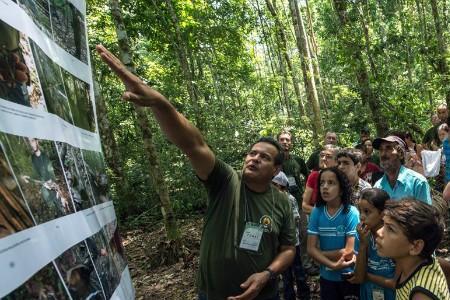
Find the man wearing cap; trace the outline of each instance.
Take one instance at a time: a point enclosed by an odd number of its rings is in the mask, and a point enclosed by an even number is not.
[[[293,261],[295,254],[296,233],[294,220],[287,196],[271,185],[272,178],[279,172],[283,158],[282,148],[273,138],[262,138],[251,146],[243,164],[242,171],[236,171],[230,166],[217,158],[209,147],[198,129],[193,125],[162,95],[129,71],[116,57],[99,44],[97,51],[101,57],[123,82],[126,88],[123,98],[137,105],[149,107],[165,136],[187,156],[196,174],[204,184],[208,192],[208,203],[200,247],[200,257],[197,283],[199,292],[199,299],[211,300],[222,299],[232,300],[243,299],[254,299],[267,300],[278,299],[277,275],[286,269]]]
[[[406,197],[413,197],[416,199],[431,205],[432,203],[429,184],[424,176],[414,171],[403,166],[406,148],[406,143],[399,137],[394,135],[390,135],[384,138],[376,138],[373,143],[373,147],[380,151],[380,165],[384,172],[383,177],[376,182],[374,186],[376,188],[380,188],[386,191],[393,200],[400,199]]]

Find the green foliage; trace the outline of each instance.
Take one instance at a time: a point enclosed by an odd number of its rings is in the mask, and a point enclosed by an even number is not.
[[[197,120],[180,59],[181,52],[186,56],[204,123],[203,134],[218,157],[239,169],[249,145],[260,135],[275,135],[283,128],[290,128],[295,136],[295,151],[306,158],[313,150],[310,106],[305,102],[307,114],[301,118],[292,82],[283,77],[280,62],[282,58],[275,22],[262,0],[190,0],[172,1],[173,16],[165,0],[131,0],[122,2],[126,29],[131,40],[138,74],[148,83],[167,96],[177,109],[191,120]],[[435,105],[445,99],[445,88],[442,84],[443,75],[438,72],[438,50],[433,17],[427,1],[338,1],[345,6],[346,27],[342,25],[333,0],[309,0],[312,28],[308,21],[306,6],[301,9],[310,37],[313,31],[318,50],[317,54],[323,85],[317,88],[326,96],[327,112],[322,102],[322,112],[325,128],[336,131],[343,146],[354,145],[360,128],[368,126],[375,132],[374,120],[370,107],[361,96],[361,88],[356,78],[362,67],[367,70],[370,89],[379,101],[381,118],[390,128],[415,131],[417,138],[429,125],[429,116]],[[98,56],[92,55],[95,74],[106,102],[110,126],[118,146],[118,154],[129,182],[128,192],[119,192],[121,178],[113,179],[112,190],[121,218],[131,220],[144,212],[151,215],[159,215],[158,198],[155,188],[151,186],[140,133],[136,125],[131,106],[120,99],[124,88],[99,60]],[[153,138],[176,213],[183,214],[205,209],[206,195],[201,184],[195,177],[187,160],[161,133],[155,121],[151,118]],[[115,31],[107,3],[97,0],[88,0],[88,22],[91,53],[95,44],[101,43],[116,53],[118,49]],[[293,63],[293,72],[302,84],[300,62],[287,0],[271,0],[275,5],[287,38],[286,51]],[[448,17],[444,15],[440,17],[447,35],[448,29]],[[355,59],[355,49],[361,54],[361,60]],[[306,102],[306,94],[302,86],[301,96]],[[440,11],[448,14],[447,8],[441,6]],[[176,25],[180,31],[180,39],[177,38]]]

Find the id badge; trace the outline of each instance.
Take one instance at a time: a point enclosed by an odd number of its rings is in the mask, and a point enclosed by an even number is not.
[[[373,288],[372,291],[372,299],[375,300],[382,300],[386,299],[384,297],[384,290],[377,288]]]
[[[289,187],[296,187],[297,185],[295,178],[296,177],[290,176],[286,177],[288,178],[288,183]]]
[[[245,226],[245,227],[239,247],[239,248],[256,252],[258,251],[262,236],[263,232],[263,228],[259,224],[250,222],[247,222]]]

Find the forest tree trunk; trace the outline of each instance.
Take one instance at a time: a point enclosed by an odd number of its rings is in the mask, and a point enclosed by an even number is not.
[[[161,169],[158,156],[152,140],[153,135],[145,109],[134,104],[137,120],[142,134],[144,147],[150,168],[149,171],[151,181],[153,186],[157,192],[160,200],[161,210],[164,220],[168,240],[177,241],[179,240],[179,233],[175,216],[170,200],[167,186],[164,175]],[[110,0],[110,6],[118,40],[120,55],[120,59],[130,71],[136,74],[136,70],[132,58],[133,55],[128,37],[123,20],[121,11],[118,0]]]
[[[299,10],[297,0],[289,0],[292,21],[294,25],[297,45],[299,51],[306,92],[308,101],[312,108],[313,114],[313,136],[315,145],[318,147],[320,143],[320,139],[324,136],[324,126],[322,121],[319,101],[315,82],[314,73],[306,32],[301,14]]]

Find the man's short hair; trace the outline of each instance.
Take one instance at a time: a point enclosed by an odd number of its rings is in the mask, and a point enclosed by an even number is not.
[[[281,146],[276,140],[271,137],[260,137],[256,142],[252,144],[250,148],[252,148],[255,144],[260,143],[267,143],[272,145],[278,150],[278,154],[275,156],[274,160],[274,164],[277,166],[281,165],[283,163],[284,159],[284,154],[283,150]]]
[[[288,134],[290,136],[291,140],[292,141],[294,137],[292,133],[289,129],[282,129],[277,135],[277,141],[278,141],[281,135],[284,134]]]
[[[442,130],[448,132],[449,132],[449,126],[445,123],[442,124],[438,126],[438,131]]]
[[[360,134],[366,134],[370,135],[370,129],[368,127],[364,127],[360,130]]]
[[[417,240],[424,240],[424,246],[419,256],[425,258],[429,258],[441,241],[444,230],[444,226],[442,217],[436,208],[413,198],[405,198],[399,201],[392,200],[386,201],[384,215],[389,217],[399,224],[403,232],[410,242]]]
[[[341,157],[346,157],[351,159],[355,165],[361,162],[362,160],[362,151],[358,149],[350,148],[344,148],[338,152],[336,157],[337,157],[338,160]]]
[[[329,150],[332,151],[334,156],[336,156],[338,152],[340,149],[340,147],[336,145],[331,144],[327,144],[322,147],[321,151],[325,150]]]
[[[444,103],[442,103],[438,105],[436,109],[436,110],[443,109],[447,109],[447,105]]]

